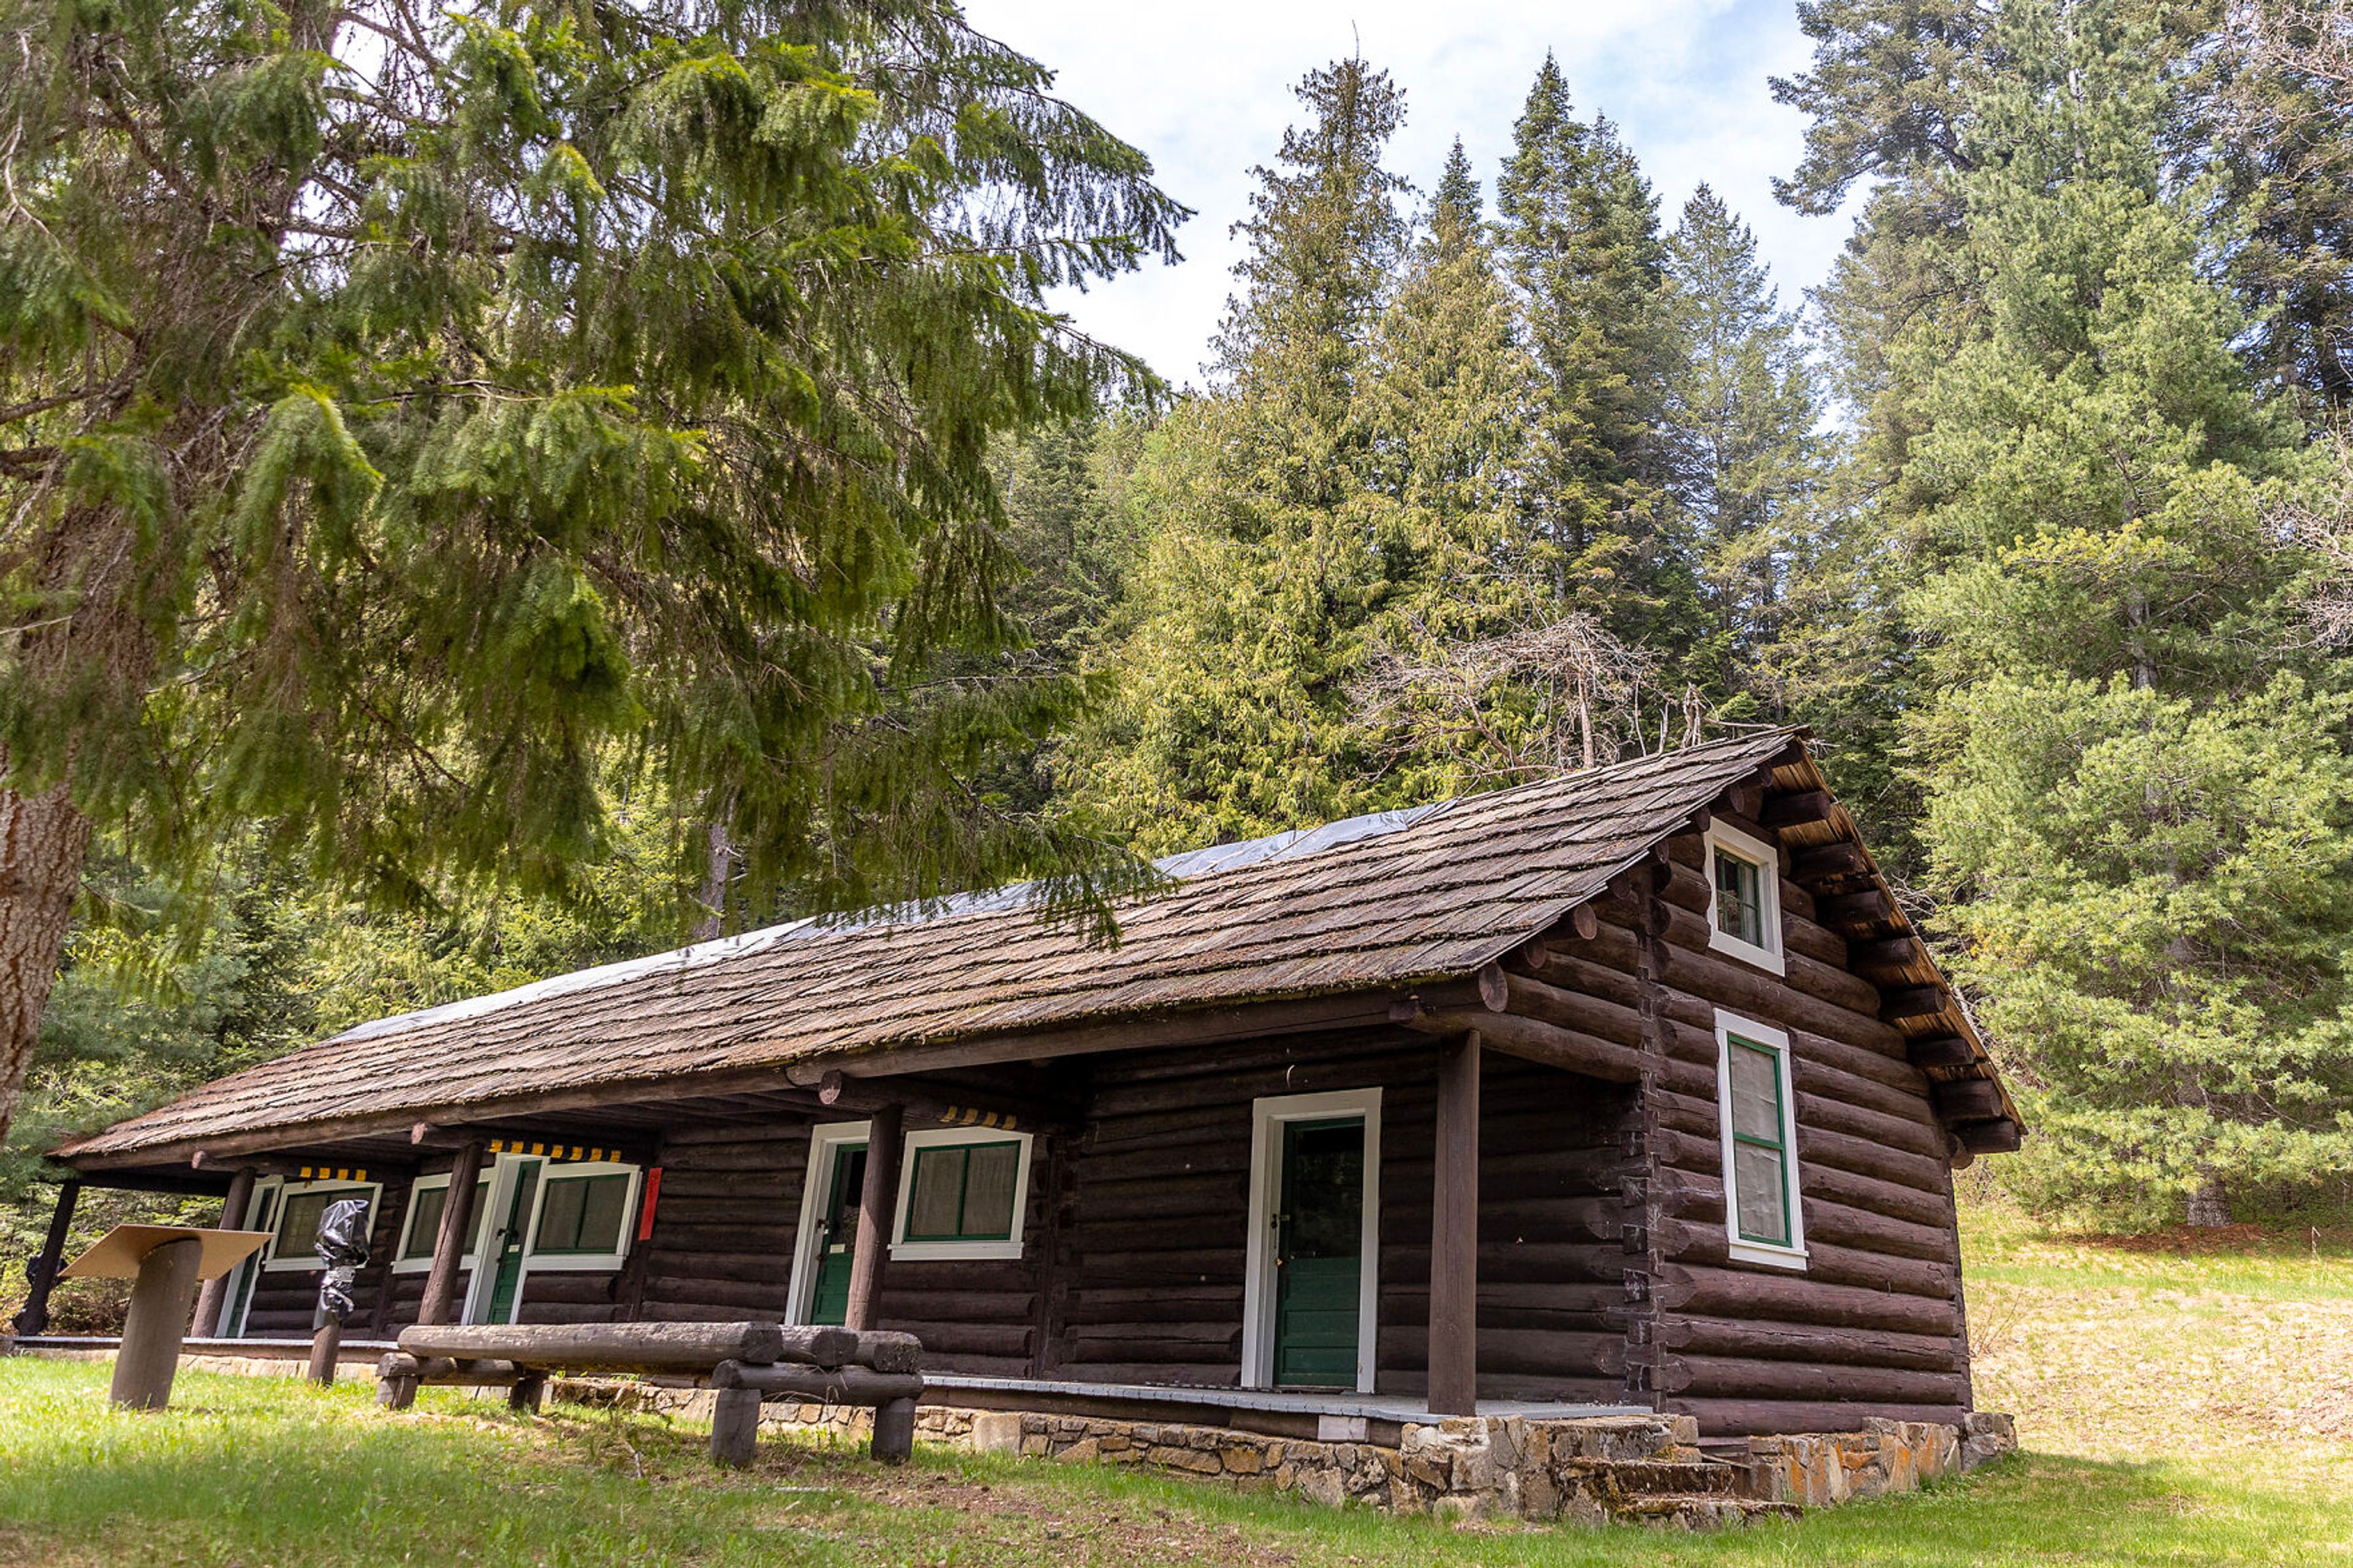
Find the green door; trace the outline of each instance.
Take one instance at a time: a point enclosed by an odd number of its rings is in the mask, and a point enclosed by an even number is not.
[[[1273,1376],[1278,1387],[1355,1388],[1358,1371],[1365,1131],[1362,1118],[1283,1123],[1274,1313]]]
[[[518,1165],[507,1205],[495,1235],[497,1251],[489,1302],[482,1321],[503,1325],[513,1321],[527,1238],[526,1232],[543,1163],[530,1160]]]
[[[865,1145],[836,1145],[824,1211],[817,1237],[817,1269],[808,1319],[812,1324],[842,1324],[845,1321],[866,1163]]]

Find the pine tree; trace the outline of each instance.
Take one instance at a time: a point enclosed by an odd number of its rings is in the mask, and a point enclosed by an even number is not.
[[[1370,350],[1407,236],[1397,201],[1406,183],[1380,161],[1405,108],[1388,75],[1351,58],[1310,73],[1295,89],[1308,117],[1286,132],[1276,165],[1258,169],[1250,216],[1236,228],[1250,240],[1218,340],[1217,378],[1210,394],[1180,403],[1148,442],[1130,496],[1144,542],[1101,668],[1116,694],[1109,710],[1063,752],[1059,769],[1071,795],[1106,830],[1154,853],[1345,816],[1373,800],[1363,736],[1345,694],[1381,585],[1366,485],[1373,439],[1361,404]]]
[[[1750,231],[1704,184],[1686,202],[1678,227],[1667,241],[1668,310],[1678,347],[1666,394],[1669,488],[1694,553],[1713,643],[1692,660],[1722,695],[1740,693],[1778,721],[1789,716],[1791,694],[1774,657],[1789,626],[1792,579],[1808,576],[1814,568],[1811,507],[1820,485],[1819,401],[1795,314],[1781,310]]]
[[[1929,878],[1967,977],[1985,986],[1984,1016],[2031,1095],[2037,1138],[2011,1176],[2049,1201],[2105,1201],[2130,1209],[2189,1200],[2193,1219],[2213,1220],[2232,1193],[2281,1189],[2353,1167],[2353,1068],[2346,958],[2353,938],[2353,868],[2341,845],[2353,809],[2352,697],[2301,654],[2285,617],[2297,560],[2265,535],[2262,500],[2298,472],[2294,425],[2259,399],[2232,350],[2246,321],[2214,279],[2216,244],[2199,195],[2162,177],[2168,86],[2146,69],[2153,35],[2100,0],[2022,0],[2001,18],[2004,72],[1976,99],[1975,166],[1963,179],[1969,256],[1984,281],[1982,327],[1957,349],[1931,331],[1898,350],[1926,395],[1908,461],[1915,548],[1938,565],[1910,596],[1933,693],[1914,731],[1926,785]]]
[[[0,662],[0,1127],[9,1117],[60,950],[93,818],[121,825],[150,868],[196,868],[224,834],[260,825],[264,851],[309,874],[415,902],[450,884],[574,892],[612,837],[599,770],[633,755],[681,818],[679,876],[702,879],[705,824],[730,825],[747,880],[804,906],[846,904],[1086,862],[1089,842],[1050,824],[972,809],[962,775],[1073,709],[1077,683],[1018,679],[1018,632],[994,601],[1008,571],[986,457],[997,432],[1081,413],[1134,364],[1066,331],[1045,291],[1166,254],[1181,210],[1152,186],[1145,158],[1050,95],[1043,68],[970,30],[944,0],[741,10],[655,3],[596,15],[530,5],[418,13],[393,5],[113,8],[0,0],[0,33],[16,41],[0,94],[8,206],[0,244],[0,501],[10,519],[6,658]],[[950,658],[1015,678],[922,679]]]
[[[1541,373],[1525,498],[1535,529],[1548,542],[1556,598],[1564,607],[1595,614],[1620,635],[1667,650],[1677,647],[1692,609],[1690,561],[1669,530],[1662,501],[1663,458],[1658,440],[1664,382],[1672,352],[1661,299],[1664,260],[1654,194],[1608,120],[1577,121],[1557,64],[1548,56],[1529,91],[1498,186],[1498,252],[1521,300],[1526,340]]]

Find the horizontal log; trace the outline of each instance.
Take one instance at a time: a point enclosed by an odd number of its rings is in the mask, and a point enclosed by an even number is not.
[[[1982,1078],[1941,1081],[1931,1086],[1931,1098],[1936,1115],[1949,1121],[2001,1119],[2007,1114],[1999,1085]]]
[[[1850,841],[1840,841],[1802,850],[1793,857],[1791,875],[1794,879],[1810,885],[1829,879],[1868,874],[1872,868],[1868,855],[1862,845]]]
[[[1026,1360],[1032,1350],[1034,1328],[1029,1324],[973,1323],[886,1318],[892,1330],[910,1335],[920,1342],[926,1364],[944,1364],[948,1358],[972,1355]]]
[[[1235,1384],[1238,1363],[1229,1361],[1162,1364],[1158,1363],[1084,1361],[1073,1359],[1060,1369],[1060,1377],[1078,1383],[1196,1385],[1212,1387]]]
[[[1752,1398],[1801,1401],[1840,1401],[1875,1404],[1958,1405],[1968,1394],[1966,1374],[1864,1366],[1813,1364],[1795,1361],[1692,1355],[1669,1357],[1655,1369],[1657,1387],[1695,1397]]]
[[[775,1317],[782,1314],[786,1286],[782,1282],[728,1282],[674,1278],[648,1278],[646,1300],[651,1304],[691,1302],[713,1309],[701,1315],[705,1318],[726,1319],[751,1315]]]
[[[1901,1123],[1927,1128],[1935,1126],[1935,1115],[1926,1097],[1919,1090],[1892,1087],[1880,1077],[1854,1073],[1817,1053],[1798,1051],[1793,1041],[1792,1084],[1797,1092],[1854,1106]]]
[[[1949,994],[1940,985],[1923,985],[1901,988],[1886,994],[1881,1000],[1880,1015],[1884,1020],[1900,1025],[1908,1021],[1943,1017],[1950,1002]]]
[[[1883,999],[1878,989],[1858,975],[1801,953],[1788,951],[1783,954],[1788,983],[1802,992],[1839,1006],[1867,1016],[1882,1010]]]
[[[1753,1320],[1672,1315],[1657,1324],[1654,1331],[1658,1344],[1694,1355],[1796,1360],[1832,1366],[1877,1366],[1940,1373],[1967,1371],[1967,1355],[1961,1341],[1953,1338],[1884,1331],[1818,1327]]]
[[[1644,1059],[1641,1052],[1586,1034],[1511,1013],[1433,1015],[1416,1021],[1411,1026],[1432,1035],[1450,1035],[1476,1029],[1483,1044],[1503,1052],[1546,1066],[1611,1081],[1634,1082],[1641,1079]]]
[[[1651,1277],[1651,1294],[1667,1310],[1701,1316],[1765,1319],[1820,1326],[1884,1330],[1950,1337],[1959,1332],[1959,1314],[1952,1300],[1829,1284],[1798,1275],[1672,1263],[1661,1265]]]
[[[379,1358],[378,1375],[382,1379],[408,1378],[430,1385],[485,1387],[510,1384],[522,1375],[522,1369],[506,1361],[472,1359],[459,1360],[444,1357],[418,1357],[401,1352],[391,1352]]]
[[[1930,1068],[1974,1066],[1982,1059],[1976,1048],[1966,1039],[1957,1036],[1941,1035],[1908,1038],[1905,1044],[1905,1057],[1917,1068]]]
[[[1808,1258],[1799,1277],[1822,1284],[1949,1301],[1956,1289],[1953,1267],[1929,1260],[1889,1255],[1818,1241],[1807,1237]],[[1660,1220],[1651,1226],[1651,1245],[1661,1256],[1692,1267],[1738,1268],[1730,1258],[1730,1244],[1724,1225],[1679,1220]]]
[[[1507,975],[1507,1009],[1511,1014],[1537,1019],[1628,1047],[1640,1047],[1643,1036],[1641,1017],[1637,1008],[1548,984],[1543,980],[1514,973]]]
[[[1952,1130],[1964,1149],[1972,1153],[2016,1152],[2022,1144],[2022,1130],[2015,1121],[1963,1121]]]
[[[1893,1149],[1900,1149],[1942,1163],[1948,1152],[1948,1140],[1941,1128],[1929,1121],[1889,1115],[1852,1102],[1799,1089],[1795,1102],[1799,1127],[1845,1133]]]
[[[872,1406],[896,1400],[920,1398],[926,1386],[921,1375],[879,1372],[866,1367],[846,1366],[830,1370],[796,1365],[752,1364],[724,1361],[713,1371],[712,1383],[714,1387],[754,1389],[765,1395],[782,1395],[828,1404]]]
[[[1948,1216],[1940,1222],[1923,1223],[1836,1201],[1820,1194],[1802,1166],[1799,1179],[1801,1212],[1808,1243],[1822,1242],[1867,1253],[1879,1253],[1954,1266],[1959,1262],[1955,1229]],[[1722,1181],[1664,1168],[1653,1181],[1652,1193],[1665,1217],[1721,1228],[1726,1218]]]
[[[1905,933],[1896,936],[1867,940],[1850,943],[1850,961],[1856,968],[1873,970],[1909,970],[1923,966],[1928,961],[1926,952],[1915,935]]]
[[[1884,1215],[1949,1236],[1955,1234],[1957,1219],[1948,1190],[1943,1186],[1930,1192],[1801,1159],[1799,1164],[1800,1193],[1854,1209]]]
[[[1842,971],[1852,969],[1847,939],[1792,910],[1785,900],[1782,915],[1781,931],[1784,950],[1793,954],[1799,954]]]
[[[1776,829],[1822,820],[1830,816],[1834,802],[1826,791],[1803,791],[1776,796],[1767,800],[1757,820],[1762,827]]]
[[[1810,1127],[1801,1121],[1799,1127],[1799,1158],[1941,1195],[1947,1191],[1951,1180],[1947,1160],[1894,1148],[1870,1140],[1819,1127]]]
[[[1638,1009],[1641,1004],[1644,986],[1638,975],[1627,970],[1592,960],[1582,953],[1547,945],[1541,960],[1531,966],[1538,976],[1553,985],[1630,1009]]]
[[[1654,868],[1652,885],[1656,898],[1668,905],[1704,916],[1712,907],[1714,892],[1704,871],[1697,867],[1672,863]]]
[[[1661,982],[1708,1003],[1781,1026],[1809,1031],[1895,1056],[1902,1051],[1902,1035],[1877,1017],[1812,996],[1772,975],[1690,946],[1662,943],[1657,952]]]
[[[503,1358],[521,1365],[557,1370],[598,1370],[648,1373],[707,1371],[721,1361],[771,1363],[786,1360],[839,1366],[857,1353],[858,1334],[846,1329],[818,1327],[788,1328],[767,1322],[734,1322],[705,1325],[642,1323],[532,1327],[507,1325],[418,1325],[404,1330],[397,1342],[403,1351],[420,1357]]]
[[[1888,894],[1876,887],[1854,892],[1822,897],[1817,900],[1816,917],[1824,925],[1851,931],[1856,928],[1896,927],[1900,925],[1895,906]]]

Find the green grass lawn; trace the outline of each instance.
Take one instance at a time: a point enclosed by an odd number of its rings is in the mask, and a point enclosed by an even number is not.
[[[108,1409],[102,1364],[0,1361],[0,1563],[231,1565],[809,1563],[953,1565],[1187,1563],[2327,1564],[2353,1564],[2353,1433],[2336,1428],[2353,1395],[2353,1267],[2341,1248],[2316,1258],[2273,1237],[2201,1252],[2042,1237],[1998,1215],[1978,1215],[1970,1234],[1973,1327],[1983,1342],[1980,1404],[2018,1411],[2029,1453],[1920,1495],[1820,1511],[1801,1521],[1706,1536],[1558,1527],[1450,1527],[1256,1498],[1133,1473],[920,1449],[913,1466],[886,1471],[848,1449],[765,1438],[754,1470],[718,1474],[704,1462],[702,1432],[657,1418],[554,1407],[540,1420],[510,1417],[502,1405],[431,1390],[406,1416],[377,1412],[364,1379],[325,1392],[286,1381],[184,1374],[169,1412],[131,1415]]]

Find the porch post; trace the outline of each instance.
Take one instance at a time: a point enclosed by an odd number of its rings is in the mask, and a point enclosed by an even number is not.
[[[206,1340],[216,1336],[229,1282],[238,1270],[233,1269],[203,1281],[198,1295],[189,1337]],[[218,1226],[224,1229],[242,1228],[249,1204],[255,1173],[250,1166],[238,1169],[226,1195]]]
[[[1475,1413],[1481,1038],[1476,1030],[1445,1041],[1440,1056],[1435,1118],[1433,1223],[1429,1321],[1429,1406],[1433,1415],[1468,1415]]]
[[[476,1137],[462,1143],[456,1155],[417,1321],[422,1325],[448,1324],[453,1321],[459,1276],[467,1241],[473,1229],[475,1191],[486,1151],[485,1142]]]
[[[860,1205],[844,1324],[853,1330],[869,1331],[878,1326],[878,1304],[897,1203],[899,1173],[902,1158],[904,1106],[895,1102],[876,1109],[871,1120]]]
[[[62,1265],[62,1256],[81,1186],[79,1179],[61,1182],[42,1250],[26,1264],[28,1294],[22,1309],[11,1321],[16,1335],[28,1337],[41,1334],[48,1325],[48,1298]]]

